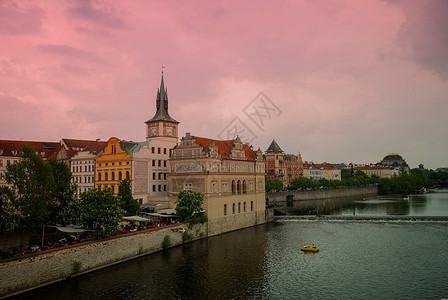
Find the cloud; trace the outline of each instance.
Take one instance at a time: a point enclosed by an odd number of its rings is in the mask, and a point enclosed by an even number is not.
[[[0,34],[7,35],[33,35],[41,33],[45,16],[45,12],[39,7],[35,6],[27,8],[25,4],[17,2],[13,0],[2,0],[0,3]]]
[[[448,24],[448,1],[442,0],[433,0],[423,1],[414,0],[410,1],[388,1],[402,10],[406,18],[398,33],[398,41],[405,52],[407,58],[419,63],[421,66],[434,72],[445,80],[448,80],[448,36],[447,32]]]

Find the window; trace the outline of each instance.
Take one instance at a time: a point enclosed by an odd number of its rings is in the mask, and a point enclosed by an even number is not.
[[[101,176],[102,178],[100,171],[98,174],[98,181],[101,181],[102,180]]]
[[[126,171],[126,179],[129,179],[130,177],[129,171]]]
[[[158,167],[161,167],[161,160],[159,160],[158,163]]]
[[[246,212],[246,202],[244,202],[243,205],[243,212]]]
[[[227,183],[223,183],[222,186],[222,192],[228,192],[228,188]]]
[[[253,201],[251,201],[251,211],[253,211]]]
[[[153,185],[153,192],[156,192],[156,185]]]
[[[166,167],[167,167],[167,161],[165,159],[163,166]]]
[[[158,173],[158,179],[161,180],[162,173]]]
[[[167,148],[164,148],[163,153],[163,154],[167,154]]]
[[[156,174],[157,173],[153,172],[153,180],[156,180]]]
[[[243,180],[243,194],[246,194],[246,180]]]
[[[161,154],[161,149],[162,148],[158,147],[158,154]]]
[[[167,178],[167,173],[164,173],[164,180],[168,179]]]
[[[118,174],[120,182],[122,179],[122,174],[121,170]]]
[[[164,191],[167,191],[167,185],[164,185]]]
[[[235,203],[233,203],[232,206],[232,213],[235,214]]]
[[[184,185],[184,189],[187,190],[192,190],[192,184],[191,183],[187,183]]]
[[[151,149],[151,153],[154,154],[155,152],[155,147],[152,147]]]
[[[236,190],[236,185],[235,180],[232,180],[232,194],[235,194]]]
[[[224,204],[224,215],[227,215],[227,204]]]
[[[239,201],[238,206],[238,213],[241,213],[241,204]]]
[[[155,167],[156,165],[156,161],[154,160],[152,160],[152,166]]]
[[[216,193],[216,183],[213,183],[212,186],[212,192],[215,193]]]
[[[240,194],[241,192],[241,182],[242,181],[238,180],[237,185],[237,193]]]
[[[105,172],[105,181],[108,181],[108,174],[109,173]]]
[[[161,191],[161,185],[158,185],[158,191]]]
[[[115,174],[116,173],[112,172],[111,177],[112,177],[112,181],[116,180],[115,179]]]

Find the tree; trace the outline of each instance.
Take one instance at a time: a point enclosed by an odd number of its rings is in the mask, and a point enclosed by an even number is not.
[[[138,201],[133,198],[131,189],[130,180],[128,177],[120,182],[118,196],[117,194],[119,201],[120,199],[122,209],[124,210],[124,215],[127,216],[133,216],[135,215],[141,210]]]
[[[277,192],[283,189],[283,183],[281,180],[277,179],[266,179],[265,185],[265,189],[266,193],[273,192]]]
[[[75,189],[71,181],[71,174],[68,166],[61,162],[54,161],[46,162],[30,147],[24,146],[21,152],[22,160],[8,165],[4,177],[7,185],[1,188],[2,199],[1,212],[2,216],[11,222],[10,226],[2,226],[2,230],[6,229],[25,230],[31,232],[37,233],[41,231],[42,225],[50,223],[54,224],[61,220],[60,215],[61,211],[66,207],[73,197]]]
[[[65,212],[65,218],[66,222],[76,224],[85,227],[86,229],[103,230],[108,234],[112,234],[118,231],[118,224],[122,219],[124,211],[121,207],[121,203],[110,188],[102,190],[93,189],[83,193],[78,198],[71,202]]]
[[[184,190],[179,192],[178,197],[177,204],[175,209],[176,213],[181,219],[182,221],[187,220],[193,216],[193,214],[201,212],[204,199],[204,194],[190,190]]]

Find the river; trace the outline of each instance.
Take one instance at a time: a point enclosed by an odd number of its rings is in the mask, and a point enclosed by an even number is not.
[[[95,272],[22,295],[19,299],[247,299],[448,299],[448,221],[394,221],[378,219],[374,221],[364,220],[313,220],[278,217],[275,222],[194,242]],[[392,215],[425,216],[448,216],[448,189],[434,193],[411,195],[409,201],[399,196],[375,197],[356,199],[325,202],[325,210],[332,215],[348,216],[357,215],[387,216]],[[305,243],[313,243],[320,247],[320,252],[315,254],[301,252],[300,247]],[[321,207],[316,213],[323,214]],[[305,210],[310,210],[307,204]]]

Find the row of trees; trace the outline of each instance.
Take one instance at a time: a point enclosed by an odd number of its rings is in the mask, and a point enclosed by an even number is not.
[[[353,175],[350,170],[342,170],[342,181],[322,179],[317,180],[301,177],[293,179],[291,186],[292,189],[307,189],[330,188],[335,188],[343,186],[360,186],[372,184],[378,184],[379,192],[383,194],[395,193],[408,194],[419,190],[424,187],[426,188],[434,185],[434,181],[430,179],[430,171],[426,171],[419,169],[412,169],[409,174],[403,170],[399,176],[395,176],[389,179],[387,178],[381,178],[374,176],[370,177],[358,169]],[[279,191],[283,189],[283,184],[281,180],[275,179],[273,180],[266,180],[266,192]]]
[[[22,148],[22,159],[16,163],[8,165],[4,177],[7,185],[0,188],[0,232],[13,230],[38,233],[44,224],[60,224],[64,225],[71,224],[79,225],[89,229],[103,229],[109,233],[116,232],[118,223],[124,215],[135,215],[140,209],[139,203],[132,196],[129,178],[124,180],[120,184],[118,196],[114,195],[111,189],[98,190],[94,189],[83,193],[77,197],[75,193],[77,186],[71,181],[72,175],[69,168],[64,162],[53,160],[46,162],[29,147]]]

